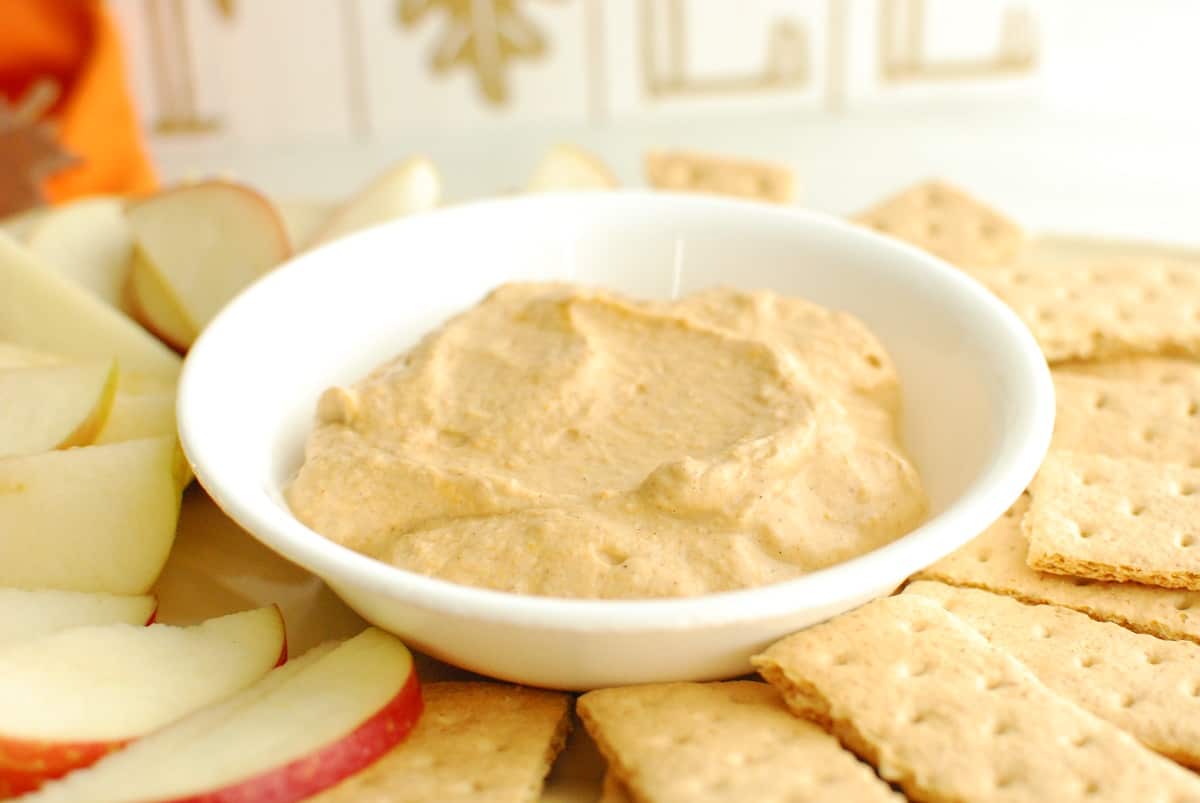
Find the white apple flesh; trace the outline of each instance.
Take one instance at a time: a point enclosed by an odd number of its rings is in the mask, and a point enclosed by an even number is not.
[[[118,375],[116,363],[111,360],[105,363],[87,363],[0,369],[0,458],[86,445],[94,441],[110,415],[117,389]]]
[[[307,798],[374,762],[408,735],[422,711],[420,690],[409,653],[397,639],[378,630],[370,629],[334,648],[308,654],[281,667],[248,689],[148,736],[84,769],[43,787],[22,803],[211,803],[241,801],[289,803]]]
[[[128,277],[127,294],[128,304],[133,316],[153,334],[177,352],[185,353],[199,333],[199,328],[191,319],[161,273],[148,260],[142,251],[137,250],[131,260]]]
[[[162,392],[139,394],[117,391],[106,420],[93,442],[97,444],[106,444],[151,437],[168,436],[174,437],[177,432],[175,416],[176,397],[174,392]]]
[[[618,181],[606,165],[595,156],[574,146],[560,144],[550,147],[534,171],[527,185],[528,192],[572,191],[616,188]]]
[[[335,211],[326,223],[314,234],[306,247],[314,247],[365,229],[403,216],[433,209],[439,203],[441,195],[441,178],[433,162],[423,157],[415,157],[399,164],[384,173]]]
[[[114,624],[149,625],[153,620],[157,605],[156,598],[148,595],[127,595],[93,594],[53,590],[31,590],[0,588],[0,647],[80,626]]]
[[[10,794],[23,792],[92,762],[142,736],[250,686],[286,659],[285,627],[278,610],[273,606],[217,618],[190,627],[111,625],[76,628],[0,648],[0,787]]]
[[[60,365],[72,361],[58,355],[27,348],[12,342],[0,340],[0,369]]]
[[[323,227],[327,225],[339,205],[324,202],[302,201],[279,201],[276,206],[283,221],[291,243],[299,245],[310,243]]]
[[[47,206],[41,206],[0,218],[0,232],[20,242],[25,242],[36,225],[49,214],[52,208]]]
[[[52,366],[81,362],[80,360],[24,347],[8,341],[0,340],[0,369],[27,367]],[[173,394],[176,386],[175,378],[159,376],[136,371],[122,370],[119,377],[118,393],[126,395],[136,395],[166,393]]]
[[[134,371],[170,379],[177,377],[180,369],[179,357],[133,321],[50,267],[40,263],[34,255],[5,235],[0,234],[0,339],[32,349],[81,360],[107,360],[116,358],[123,371]]]
[[[130,206],[125,214],[136,243],[135,262],[139,271],[151,273],[156,307],[139,309],[141,314],[151,317],[150,325],[171,339],[187,341],[179,345],[188,346],[195,336],[240,290],[289,257],[291,250],[283,223],[270,201],[251,188],[230,182],[209,181],[172,188]],[[165,309],[183,320],[153,320],[154,314]],[[147,304],[146,297],[135,297],[139,304]],[[136,296],[138,289],[136,276],[132,288]]]
[[[56,207],[33,225],[26,240],[30,250],[47,264],[109,305],[118,309],[123,309],[123,293],[133,248],[133,238],[125,219],[123,200],[112,197],[95,197]]]
[[[180,503],[176,474],[176,440],[172,437],[145,439],[0,459],[0,586],[141,595],[149,590],[161,571],[174,539]]]

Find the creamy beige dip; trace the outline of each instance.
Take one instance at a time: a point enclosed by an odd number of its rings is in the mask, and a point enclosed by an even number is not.
[[[919,475],[897,441],[898,375],[882,347],[862,323],[849,315],[772,293],[714,289],[671,303],[632,301],[607,292],[560,284],[506,284],[352,388],[332,388],[323,395],[303,465],[288,490],[288,501],[300,520],[334,541],[396,566],[461,583],[523,593],[572,597],[629,598],[692,595],[779,582],[851,558],[894,540],[918,524],[927,507]]]

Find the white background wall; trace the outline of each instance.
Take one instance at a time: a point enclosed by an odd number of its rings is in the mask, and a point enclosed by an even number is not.
[[[1024,9],[1034,15],[1039,68],[1023,77],[893,85],[879,80],[878,16],[884,0],[682,0],[687,20],[688,74],[699,78],[751,74],[760,64],[770,22],[785,17],[804,29],[809,43],[811,80],[798,87],[654,99],[645,90],[640,40],[641,3],[667,0],[516,0],[551,44],[544,59],[517,63],[508,70],[510,102],[502,107],[485,102],[469,69],[431,75],[427,60],[446,23],[436,9],[412,29],[396,24],[399,0],[236,0],[233,19],[225,19],[211,0],[184,0],[199,115],[220,122],[208,132],[154,136],[153,147],[166,178],[229,169],[277,194],[328,197],[344,194],[395,158],[419,149],[439,159],[453,197],[468,197],[518,186],[544,146],[562,139],[595,147],[631,184],[640,180],[640,156],[647,147],[680,145],[730,151],[787,161],[798,171],[804,204],[847,212],[910,181],[935,173],[957,180],[1041,227],[1200,243],[1200,3],[1189,0],[926,0],[923,32],[928,59],[980,60],[991,57],[1005,10]],[[126,33],[137,92],[148,127],[159,118],[148,46],[147,4],[174,0],[110,0]],[[836,62],[846,73],[844,103],[832,96],[828,70]],[[840,46],[831,20],[838,14],[846,20]]]

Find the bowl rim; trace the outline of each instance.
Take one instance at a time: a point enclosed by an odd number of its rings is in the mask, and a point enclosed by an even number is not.
[[[903,579],[969,541],[1002,515],[1025,489],[1049,449],[1055,414],[1053,382],[1044,356],[1029,329],[999,298],[958,268],[914,246],[820,211],[713,196],[628,189],[604,191],[556,192],[474,201],[389,221],[295,256],[245,289],[218,314],[193,345],[185,361],[178,388],[177,415],[180,442],[198,482],[223,511],[264,545],[323,579],[338,593],[345,587],[423,609],[486,622],[565,631],[648,633],[776,619],[859,595],[874,587],[899,585]],[[204,406],[193,400],[202,395],[209,350],[220,350],[224,323],[295,274],[284,269],[296,263],[328,261],[347,241],[376,236],[383,228],[400,232],[434,216],[486,214],[488,208],[563,204],[658,204],[668,210],[679,205],[809,223],[892,252],[906,270],[917,270],[944,285],[977,309],[976,317],[1005,339],[1029,378],[1021,417],[1027,430],[1005,461],[993,460],[946,509],[894,541],[846,561],[776,584],[684,597],[635,599],[596,599],[538,596],[464,585],[386,564],[331,541],[272,505],[262,505],[220,479],[206,447],[197,437],[194,416],[202,416]]]

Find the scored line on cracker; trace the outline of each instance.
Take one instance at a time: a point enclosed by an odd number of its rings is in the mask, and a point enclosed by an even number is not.
[[[876,766],[882,778],[897,783],[911,799],[925,801],[1063,801],[1200,800],[1200,778],[1144,747],[1127,733],[1050,691],[1029,670],[934,602],[912,593],[884,598],[786,638],[752,660],[797,714],[825,724],[851,749]]]
[[[1047,687],[1134,735],[1148,747],[1190,767],[1200,767],[1200,653],[1200,645],[1182,641],[1169,641],[1129,631],[1115,624],[1096,621],[1081,613],[1055,605],[1028,605],[1011,598],[976,589],[960,588],[923,580],[909,585],[904,592],[930,598],[984,636],[992,645],[1010,653],[1033,672]]]
[[[1029,505],[1028,496],[1023,496],[1009,511],[982,534],[959,549],[913,576],[913,580],[932,580],[958,586],[977,588],[1009,596],[1027,603],[1060,605],[1086,614],[1095,620],[1113,622],[1134,631],[1168,639],[1181,639],[1200,643],[1200,592],[1170,590],[1133,584],[1111,583],[1039,572],[1027,565],[1028,544],[1019,527]]]

